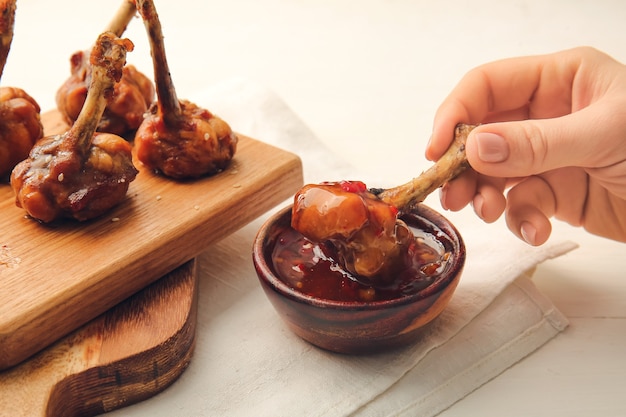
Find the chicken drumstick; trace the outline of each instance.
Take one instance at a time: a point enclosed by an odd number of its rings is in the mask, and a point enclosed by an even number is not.
[[[154,85],[146,76],[130,64],[124,67],[121,79],[115,86],[113,96],[109,102],[98,125],[98,131],[132,136],[143,120],[143,116],[154,99],[155,95]],[[91,75],[90,50],[75,52],[70,59],[70,67],[71,75],[57,91],[56,100],[58,110],[67,122],[71,123],[78,117],[86,97]],[[133,0],[124,0],[107,29],[120,37],[136,13],[135,5]]]
[[[467,136],[474,126],[460,125],[456,128],[454,142],[442,158],[420,176],[403,185],[387,190],[368,190],[363,183],[356,181],[346,181],[307,185],[296,194],[292,211],[291,226],[309,240],[318,243],[329,243],[334,249],[339,262],[350,272],[373,284],[383,284],[391,282],[398,271],[406,267],[411,258],[408,253],[415,238],[408,226],[397,217],[399,213],[422,201],[431,192],[456,176],[466,168],[467,162],[465,151],[465,143]]]
[[[37,102],[22,89],[14,87],[0,87],[0,179],[7,177],[16,164],[25,159],[35,142],[43,136],[43,128],[40,118],[40,108]],[[0,5],[0,77],[4,69],[9,52],[13,37],[13,30],[16,7],[16,0],[1,0]]]
[[[104,33],[99,36],[91,54],[92,75],[86,101],[76,121],[66,133],[41,139],[32,149],[28,158],[16,166],[11,175],[11,184],[16,196],[16,205],[25,209],[30,216],[43,222],[49,222],[62,218],[72,218],[82,221],[99,216],[123,200],[129,187],[130,182],[134,180],[138,172],[132,163],[131,146],[125,139],[113,134],[95,132],[109,97],[113,92],[114,84],[120,79],[125,61],[126,53],[134,48],[130,40],[117,38],[113,33]]]
[[[166,58],[161,25],[152,0],[136,0],[137,8],[143,19],[149,37],[154,67],[154,74],[158,100],[150,109],[135,136],[137,158],[148,167],[175,179],[193,178],[216,173],[227,167],[234,155],[238,139],[227,123],[210,112],[186,100],[179,100],[175,91]]]

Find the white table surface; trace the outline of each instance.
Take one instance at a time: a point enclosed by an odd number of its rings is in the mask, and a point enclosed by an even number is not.
[[[174,80],[180,97],[237,75],[260,82],[279,94],[324,142],[358,168],[381,172],[381,179],[399,181],[413,177],[430,164],[422,156],[437,105],[467,70],[484,62],[510,56],[545,53],[580,45],[596,46],[626,63],[626,3],[622,0],[522,0],[512,1],[352,0],[181,0],[175,1],[157,0]],[[555,224],[553,233],[580,243],[579,250],[540,266],[534,279],[537,285],[570,320],[570,327],[543,347],[441,414],[445,416],[626,416],[626,246],[590,235],[563,224]],[[24,87],[46,109],[55,107],[54,94],[68,73],[70,53],[90,45],[107,23],[120,1],[23,0],[19,2],[15,38],[1,84]],[[152,70],[142,25],[135,21],[126,33],[138,47],[128,60],[150,75]],[[475,218],[470,208],[446,215],[453,221]],[[133,408],[133,415],[141,415],[141,406]],[[427,201],[438,208],[436,196]]]

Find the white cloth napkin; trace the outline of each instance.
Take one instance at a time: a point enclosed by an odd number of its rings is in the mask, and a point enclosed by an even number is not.
[[[486,225],[479,221],[456,226],[461,230],[467,247],[467,262],[462,278],[449,306],[424,334],[423,340],[400,350],[369,356],[340,355],[321,350],[299,339],[282,322],[260,288],[251,261],[251,242],[267,214],[210,248],[199,257],[200,283],[198,337],[195,355],[189,368],[175,384],[154,399],[117,412],[126,415],[137,411],[138,415],[169,416],[174,409],[179,416],[434,416],[535,350],[566,327],[568,321],[533,285],[529,275],[537,264],[572,250],[576,245],[570,242],[552,242],[536,249],[516,240],[502,225]],[[191,99],[217,113],[230,123],[236,131],[296,153],[302,157],[306,182],[351,178],[367,180],[322,146],[312,133],[281,100],[265,88],[246,80],[236,79],[199,93]]]

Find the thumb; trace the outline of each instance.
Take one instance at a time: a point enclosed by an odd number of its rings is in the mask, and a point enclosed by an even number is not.
[[[586,108],[573,114],[551,119],[528,120],[512,122],[505,122],[480,125],[472,131],[467,140],[466,150],[469,163],[477,171],[488,176],[501,177],[520,177],[538,174],[554,169],[567,166],[597,167],[606,165],[615,157],[613,150],[620,141],[614,142],[615,132],[605,132],[603,128],[611,125],[597,120],[588,120]]]

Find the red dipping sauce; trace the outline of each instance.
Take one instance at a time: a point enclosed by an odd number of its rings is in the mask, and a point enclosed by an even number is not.
[[[332,247],[311,242],[291,227],[286,227],[277,237],[272,254],[273,268],[280,279],[299,292],[318,298],[347,302],[363,302],[389,300],[414,294],[430,285],[442,272],[450,255],[441,243],[430,234],[415,228],[411,228],[415,238],[407,253],[408,267],[400,272],[393,282],[385,286],[374,286],[345,270],[336,260]]]

